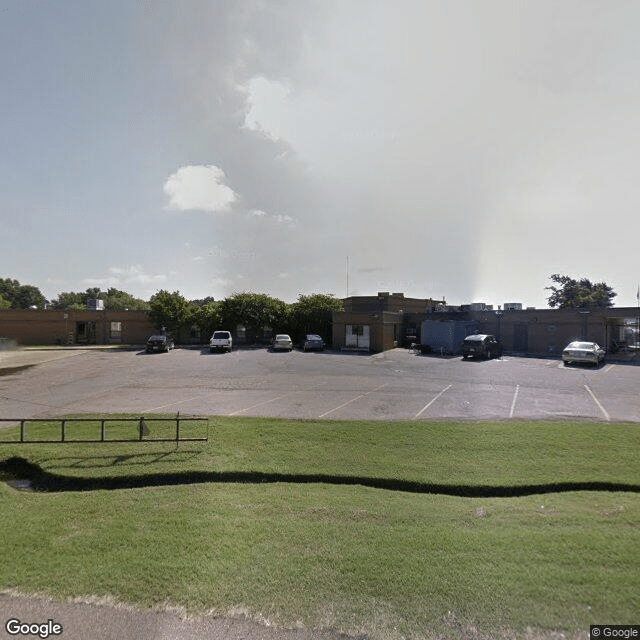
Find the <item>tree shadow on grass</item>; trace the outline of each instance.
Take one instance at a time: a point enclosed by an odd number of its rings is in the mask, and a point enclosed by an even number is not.
[[[167,463],[184,463],[195,458],[202,453],[199,449],[180,449],[179,450],[130,454],[94,456],[59,456],[41,461],[47,466],[60,469],[68,468],[77,469],[110,468],[118,466],[145,466],[150,464]]]
[[[401,492],[481,498],[514,497],[542,494],[581,491],[595,491],[640,493],[640,485],[635,484],[604,482],[565,482],[514,486],[452,485],[425,483],[388,478],[378,478],[321,474],[289,474],[246,471],[230,472],[215,472],[199,471],[95,478],[65,476],[51,473],[24,458],[14,457],[0,462],[0,478],[22,488],[45,492],[56,492],[110,490],[209,483],[241,483],[258,484],[267,483],[324,484],[346,486],[359,486]]]

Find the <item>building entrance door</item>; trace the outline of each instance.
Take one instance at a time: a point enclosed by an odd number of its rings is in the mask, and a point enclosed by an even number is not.
[[[370,338],[369,325],[346,325],[346,348],[353,348],[365,350],[369,350],[370,346]]]
[[[528,350],[528,328],[527,324],[523,323],[519,323],[514,325],[514,341],[513,348],[515,352],[520,353],[526,353]]]
[[[96,344],[96,321],[76,321],[76,331],[75,342],[78,344]]]

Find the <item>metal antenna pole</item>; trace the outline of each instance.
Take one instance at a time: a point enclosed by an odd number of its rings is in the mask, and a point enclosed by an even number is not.
[[[346,260],[346,296],[348,299],[349,295],[349,258],[347,255]]]

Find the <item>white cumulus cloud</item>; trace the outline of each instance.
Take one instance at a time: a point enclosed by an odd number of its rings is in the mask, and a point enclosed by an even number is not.
[[[146,273],[141,265],[133,265],[126,267],[120,267],[112,266],[107,269],[108,275],[100,277],[88,278],[83,280],[83,284],[90,286],[98,286],[102,288],[114,287],[117,288],[130,285],[137,286],[141,285],[145,286],[152,285],[163,285],[167,280],[167,275],[162,274],[152,275]]]
[[[249,211],[249,216],[253,219],[272,223],[278,225],[297,225],[297,220],[289,215],[277,214],[271,214],[259,209],[253,209]]]
[[[248,111],[246,115],[244,124],[245,128],[260,132],[275,140],[283,138],[284,121],[287,116],[287,99],[291,92],[291,87],[280,81],[268,79],[262,76],[251,78],[244,86],[239,87],[247,96]]]
[[[225,176],[224,171],[215,165],[190,165],[179,168],[175,173],[168,177],[164,185],[164,192],[169,198],[169,207],[183,211],[188,210],[196,210],[210,212],[225,211],[239,197],[232,189],[223,183]]]

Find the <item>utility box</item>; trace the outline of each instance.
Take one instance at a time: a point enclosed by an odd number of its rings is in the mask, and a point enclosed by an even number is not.
[[[474,334],[478,331],[476,322],[472,321],[451,320],[449,321],[425,320],[421,326],[420,345],[422,353],[429,352],[439,352],[452,355],[456,355],[462,353],[462,344],[466,336]]]

